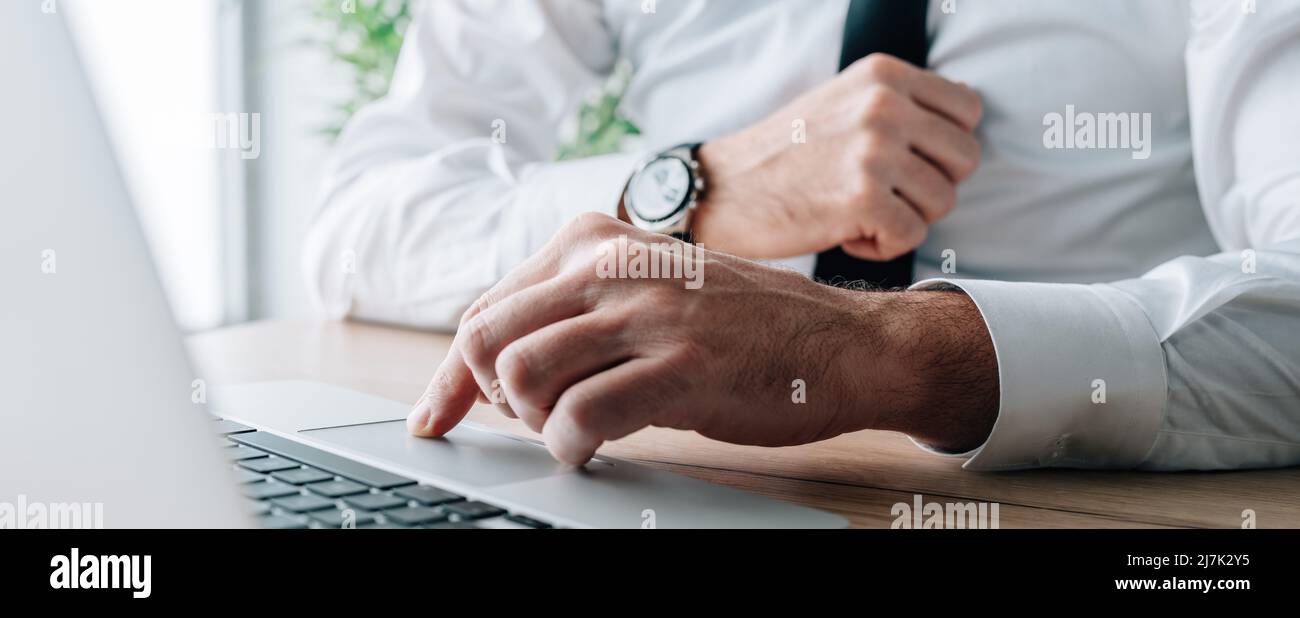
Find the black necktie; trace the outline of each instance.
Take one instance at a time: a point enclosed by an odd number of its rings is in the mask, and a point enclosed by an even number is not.
[[[927,0],[852,0],[848,12],[840,65],[841,70],[871,53],[880,52],[897,57],[920,67],[926,66],[929,48],[926,25]],[[888,262],[875,262],[857,259],[837,247],[819,255],[814,275],[817,279],[832,284],[861,281],[883,288],[905,287],[912,283],[915,254],[911,253]]]

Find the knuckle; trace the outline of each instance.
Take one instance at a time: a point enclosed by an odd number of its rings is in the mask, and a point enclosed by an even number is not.
[[[963,180],[968,178],[973,175],[978,168],[978,158],[962,158],[957,162],[955,171],[959,180]]]
[[[900,61],[893,57],[887,54],[876,52],[865,57],[861,62],[864,74],[869,78],[879,81],[887,81],[897,76],[900,67],[898,65]]]
[[[458,323],[459,326],[463,328],[468,321],[480,311],[479,305],[479,301],[476,301],[462,313]]]
[[[906,217],[893,219],[887,226],[883,227],[878,247],[885,260],[892,260],[909,252],[921,245],[925,240],[929,227],[923,223],[920,218],[909,213]]]
[[[618,298],[623,280],[618,278],[613,272],[614,266],[603,266],[599,265],[588,271],[567,275],[570,279],[561,285],[561,289],[579,301],[585,312],[590,312],[603,305],[607,304],[611,298]]]
[[[529,381],[531,374],[529,356],[519,345],[515,344],[506,348],[496,359],[495,370],[498,377],[504,384],[508,384],[513,392],[524,393],[529,392]]]
[[[864,165],[868,171],[876,171],[896,164],[900,157],[898,152],[902,149],[896,144],[892,130],[885,131],[872,131],[865,136],[860,147],[860,159],[853,163]]]
[[[847,213],[854,211],[867,199],[868,191],[868,182],[860,175],[853,175],[844,183],[842,193],[836,201],[836,211]]]
[[[875,138],[870,141],[861,160],[862,168],[867,179],[873,182],[887,170],[897,166],[899,158],[895,149],[890,146],[888,140],[881,138]]]
[[[616,237],[610,238],[604,242],[606,242],[615,249],[619,251],[621,255],[629,255],[633,248],[639,244],[637,240],[625,234],[621,234]]]
[[[978,124],[984,115],[984,106],[981,97],[972,90],[970,100],[972,124]]]
[[[973,174],[978,168],[982,155],[982,147],[978,139],[973,135],[966,135],[957,142],[960,155],[956,157],[952,165],[952,172],[958,180],[964,180]]]
[[[855,173],[853,178],[849,185],[853,191],[852,196],[858,200],[873,201],[885,193],[889,184],[884,170],[885,162],[885,157],[877,153],[869,156],[865,162],[864,167]]]
[[[978,169],[980,158],[980,148],[977,142],[973,139],[964,142],[960,144],[960,154],[956,156],[951,164],[951,169],[956,181],[963,180],[971,175]]]
[[[937,207],[939,217],[945,217],[955,209],[957,202],[957,193],[955,187],[948,183],[944,183],[939,192]]]
[[[565,231],[575,235],[585,237],[594,234],[599,235],[613,228],[617,222],[609,216],[594,212],[586,212],[577,216],[565,227]]]
[[[594,272],[598,275],[614,265],[620,256],[630,255],[631,248],[636,242],[624,233],[616,236],[608,236],[604,237],[596,243],[594,251],[582,253],[579,261],[581,265],[580,272],[571,275],[574,279],[564,279],[567,285],[582,285]]]
[[[868,125],[893,121],[900,115],[904,101],[899,93],[887,86],[874,86],[868,90],[863,100],[863,105],[861,113],[863,119]]]
[[[490,361],[492,341],[491,325],[488,320],[484,318],[482,313],[469,320],[461,329],[464,334],[462,353],[469,362],[481,366]]]
[[[914,249],[919,246],[925,241],[927,234],[927,226],[917,223],[906,227],[902,232],[901,244],[893,248],[891,259],[898,257]]]
[[[982,158],[982,146],[978,139],[972,139],[970,145],[970,154],[967,163],[965,174],[968,177],[976,171]]]
[[[458,324],[463,327],[474,317],[480,313],[487,307],[487,295],[491,292],[487,292],[478,297],[462,314]]]
[[[845,213],[855,213],[862,210],[863,206],[872,201],[877,183],[869,172],[858,172],[850,176],[844,187],[844,192],[839,204]]]
[[[895,259],[904,255],[910,251],[910,247],[903,244],[882,244],[880,250],[884,260],[887,261]]]
[[[846,165],[851,170],[861,170],[861,162],[867,158],[880,140],[872,132],[861,132],[849,139],[844,149],[845,157],[839,160],[841,165]]]
[[[593,397],[584,391],[574,390],[567,394],[566,410],[572,425],[580,431],[589,433],[595,429],[597,422],[598,407]]]

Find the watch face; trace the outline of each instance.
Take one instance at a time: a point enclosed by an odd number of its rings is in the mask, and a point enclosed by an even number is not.
[[[673,157],[664,157],[655,160],[646,166],[641,173],[637,175],[631,188],[632,207],[639,218],[651,222],[657,222],[668,218],[682,207],[690,191],[692,180],[690,171],[686,163],[680,159]]]

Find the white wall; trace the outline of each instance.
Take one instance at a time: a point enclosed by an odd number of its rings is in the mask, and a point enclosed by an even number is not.
[[[253,319],[309,317],[314,314],[308,300],[299,265],[301,241],[315,210],[321,169],[329,151],[329,141],[317,132],[327,121],[331,103],[346,91],[346,76],[318,47],[305,41],[312,35],[311,0],[246,1],[244,21],[245,53],[245,100],[249,110],[262,113],[262,156],[247,169],[249,296],[249,317]]]

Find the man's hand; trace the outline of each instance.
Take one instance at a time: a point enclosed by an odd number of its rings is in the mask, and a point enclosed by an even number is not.
[[[440,437],[458,424],[476,401],[489,399],[542,435],[554,457],[575,465],[589,460],[601,445],[651,425],[696,431],[708,437],[735,443],[772,446],[803,444],[866,428],[906,431],[946,449],[976,447],[988,432],[997,406],[997,368],[987,333],[971,302],[959,293],[871,294],[819,285],[795,273],[688,246],[665,236],[650,234],[601,215],[585,215],[569,225],[544,249],[508,275],[466,313],[450,351],[408,420],[409,429],[419,436]],[[703,274],[697,282],[679,278],[609,278],[620,270],[609,261],[641,250],[660,264],[660,273]]]
[[[704,145],[698,153],[710,188],[697,214],[694,233],[703,246],[748,258],[781,258],[820,252],[838,246],[857,258],[884,261],[906,253],[924,241],[928,225],[947,215],[956,203],[956,186],[978,167],[980,147],[972,132],[982,116],[981,100],[973,90],[885,54],[874,54],[855,63],[836,78],[750,128]],[[806,141],[798,144],[796,122],[804,129]]]

